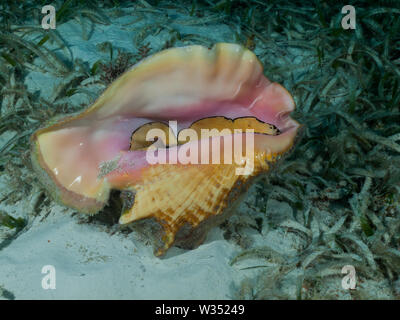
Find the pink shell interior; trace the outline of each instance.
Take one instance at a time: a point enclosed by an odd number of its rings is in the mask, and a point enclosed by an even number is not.
[[[253,53],[240,46],[232,44],[218,44],[211,50],[200,46],[196,46],[166,50],[147,59],[134,67],[116,80],[90,108],[81,114],[39,131],[34,135],[35,151],[35,160],[44,172],[46,179],[54,182],[62,202],[84,212],[94,212],[105,204],[112,188],[122,188],[140,181],[141,169],[149,165],[145,158],[145,151],[129,151],[131,133],[146,122],[176,120],[179,130],[186,128],[199,119],[216,116],[223,116],[231,119],[252,116],[278,127],[282,133],[278,136],[256,135],[256,147],[270,150],[271,152],[282,153],[291,147],[300,125],[288,115],[294,108],[294,103],[290,94],[280,85],[269,81],[263,74],[262,66]],[[115,170],[104,176],[99,178],[100,168],[105,162],[113,160],[118,161],[120,170]]]

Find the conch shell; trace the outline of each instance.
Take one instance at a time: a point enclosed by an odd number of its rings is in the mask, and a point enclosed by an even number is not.
[[[39,178],[56,201],[84,213],[95,214],[107,204],[111,189],[120,190],[125,203],[119,223],[124,224],[143,219],[150,218],[161,226],[159,241],[155,253],[160,256],[174,243],[193,247],[199,243],[210,226],[223,221],[254,178],[269,171],[271,165],[292,147],[301,125],[288,115],[294,110],[294,102],[291,96],[281,85],[271,82],[264,77],[262,65],[253,53],[240,45],[224,43],[218,43],[211,50],[201,46],[191,46],[164,50],[138,63],[112,83],[91,107],[79,114],[67,117],[35,132],[32,136],[32,163]],[[203,129],[210,129],[212,133],[204,138],[201,134]],[[214,154],[223,154],[222,161],[214,161]],[[152,136],[152,141],[147,141],[148,134],[154,131],[158,134]]]

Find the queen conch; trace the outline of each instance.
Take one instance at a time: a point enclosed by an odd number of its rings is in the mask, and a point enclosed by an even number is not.
[[[288,115],[294,110],[294,102],[288,91],[278,84],[270,82],[264,75],[261,63],[253,53],[240,45],[224,43],[218,43],[211,49],[200,46],[191,46],[164,50],[138,63],[112,83],[92,106],[79,114],[66,117],[36,131],[31,137],[32,147],[31,155],[33,166],[40,180],[55,200],[82,213],[95,214],[107,204],[111,190],[120,190],[124,205],[119,223],[126,224],[139,220],[151,220],[159,226],[155,250],[156,255],[161,256],[174,244],[192,248],[200,244],[210,227],[222,222],[230,213],[240,197],[256,177],[268,172],[273,164],[293,147],[301,125]]]

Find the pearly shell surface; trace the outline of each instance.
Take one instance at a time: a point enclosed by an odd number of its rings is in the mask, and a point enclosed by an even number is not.
[[[67,117],[35,132],[32,137],[32,163],[40,179],[55,200],[84,213],[95,214],[106,205],[112,189],[120,190],[132,195],[132,202],[124,208],[120,220],[121,225],[152,217],[162,225],[162,245],[156,248],[156,255],[163,255],[172,244],[183,227],[189,230],[188,235],[209,220],[221,221],[218,217],[224,217],[255,177],[267,172],[276,160],[291,149],[301,125],[288,115],[294,110],[294,103],[290,94],[280,85],[269,81],[263,74],[262,65],[252,52],[237,44],[218,43],[211,50],[201,46],[193,46],[164,50],[144,60],[127,71],[110,85],[91,107],[77,115]],[[250,134],[254,140],[254,147],[250,153],[254,160],[254,169],[249,175],[236,175],[237,164],[201,164],[183,163],[179,160],[174,164],[149,164],[146,157],[147,145],[141,141],[145,126],[158,128],[176,135],[157,148],[168,150],[168,157],[195,142],[175,143],[182,132],[190,128],[197,130],[207,127],[254,129],[254,133],[240,133],[243,140]],[[236,151],[230,145],[212,143],[222,138],[218,135],[209,138],[212,152]],[[169,121],[177,121],[176,133],[168,128]]]

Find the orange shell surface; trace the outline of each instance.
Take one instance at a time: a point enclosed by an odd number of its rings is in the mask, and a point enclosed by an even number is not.
[[[123,211],[119,222],[123,224],[147,218],[155,218],[163,227],[163,245],[155,252],[160,256],[174,243],[175,237],[183,227],[189,225],[193,230],[211,217],[221,216],[228,210],[255,177],[268,171],[271,164],[291,148],[301,126],[288,115],[294,110],[294,103],[290,94],[281,86],[264,77],[261,63],[252,52],[237,44],[219,43],[210,50],[201,46],[192,46],[165,50],[142,61],[113,82],[93,105],[78,115],[68,117],[34,133],[32,137],[32,160],[34,169],[54,199],[81,212],[93,214],[101,210],[107,202],[112,189],[134,193],[134,202]],[[254,139],[254,147],[250,155],[254,161],[254,167],[250,174],[238,175],[236,171],[250,161],[248,157],[240,164],[185,164],[179,161],[174,164],[149,164],[145,155],[147,150],[131,150],[131,137],[133,132],[152,122],[177,121],[178,125],[174,134],[195,124],[208,123],[212,127],[214,119],[221,125],[221,117],[228,119],[243,119],[236,123],[251,129],[251,124],[246,117],[257,118],[257,128],[278,128],[279,135],[270,134],[270,129],[264,132],[244,133],[242,138],[250,136]],[[234,153],[230,145],[216,146],[211,152],[228,150]],[[168,152],[181,150],[189,144],[185,144],[167,147]],[[211,142],[221,137],[211,137]]]

